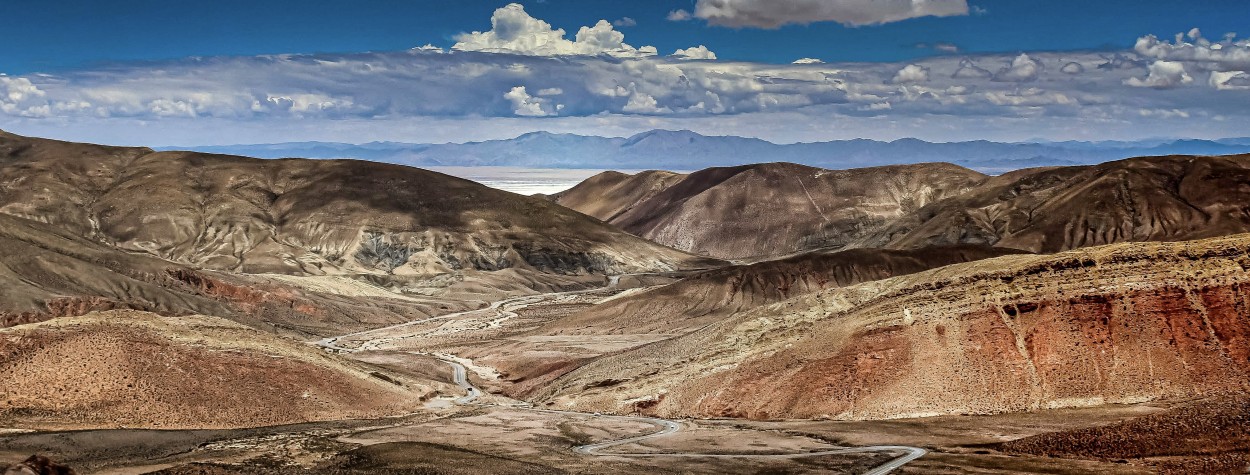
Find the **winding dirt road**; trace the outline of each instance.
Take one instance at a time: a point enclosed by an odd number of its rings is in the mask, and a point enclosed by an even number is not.
[[[765,459],[791,459],[831,455],[859,453],[892,452],[903,452],[901,456],[895,458],[864,473],[864,475],[884,475],[928,453],[925,449],[907,446],[874,446],[852,447],[810,452],[800,452],[788,454],[713,454],[691,453],[656,453],[600,452],[605,449],[644,441],[661,437],[678,432],[684,427],[681,423],[670,420],[647,417],[592,414],[583,412],[540,409],[527,406],[509,406],[520,407],[537,412],[641,422],[653,424],[661,429],[657,431],[633,437],[613,440],[578,446],[573,448],[575,452],[586,455],[599,456],[636,457],[720,458],[725,459],[742,458]],[[494,404],[482,404],[472,402],[483,392],[467,381],[467,372],[464,366],[457,362],[439,358],[453,368],[453,382],[466,391],[466,396],[457,399],[456,403],[489,406]]]
[[[658,427],[657,431],[637,436],[582,445],[572,448],[576,453],[591,456],[636,457],[709,458],[728,459],[792,459],[844,454],[885,452],[903,454],[867,471],[862,475],[885,475],[928,453],[924,448],[905,446],[877,446],[847,447],[821,451],[801,452],[786,454],[728,454],[603,452],[603,450],[662,437],[681,431],[685,425],[677,421],[648,417],[614,415],[535,408],[527,403],[512,405],[476,402],[483,392],[468,380],[466,367],[459,362],[436,355],[428,355],[444,362],[453,368],[453,383],[465,390],[465,395],[455,400],[455,404],[488,407],[494,406],[517,408],[536,412],[649,423]],[[544,300],[558,297],[599,291],[605,288],[598,288],[588,290],[553,293],[511,298],[492,303],[488,308],[455,313],[323,339],[315,343],[320,347],[350,353],[360,351],[360,348],[345,348],[337,344],[340,339],[361,336],[376,332],[381,332],[432,321],[448,320],[484,310],[493,309],[502,314],[509,313],[515,316],[514,311]],[[620,277],[614,277],[608,287],[615,287]],[[519,308],[506,309],[513,304],[522,304]]]

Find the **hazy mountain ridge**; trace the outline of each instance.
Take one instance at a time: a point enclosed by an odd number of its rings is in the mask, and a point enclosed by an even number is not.
[[[434,144],[375,142],[360,144],[309,142],[180,147],[162,147],[157,150],[191,149],[196,151],[273,158],[299,157],[312,158],[352,158],[417,166],[507,166],[541,168],[597,168],[685,170],[756,163],[763,161],[784,161],[826,168],[850,168],[891,164],[949,162],[991,174],[1031,167],[1097,163],[1131,157],[1161,155],[1218,155],[1250,152],[1250,137],[1212,140],[1168,140],[1010,143],[983,141],[937,143],[914,139],[901,139],[888,142],[864,139],[788,144],[777,144],[760,139],[732,136],[708,136],[689,131],[652,130],[626,138],[533,132],[511,139],[463,143]]]

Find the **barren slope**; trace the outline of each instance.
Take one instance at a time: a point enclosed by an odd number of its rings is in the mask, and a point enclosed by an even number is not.
[[[314,347],[286,340],[225,320],[200,316],[167,318],[144,312],[113,311],[26,325],[0,330],[0,394],[0,422],[7,427],[102,428],[131,427],[164,428],[213,428],[262,426],[317,420],[384,417],[411,412],[434,387],[425,383],[388,376],[389,381],[364,368],[320,351]]]
[[[637,238],[542,199],[519,196],[441,174],[407,167],[349,160],[265,160],[184,152],[153,153],[148,149],[107,147],[22,137],[0,132],[0,212],[44,222],[119,248],[144,251],[171,261],[243,273],[425,275],[513,269],[552,273],[599,273],[665,269],[689,263],[691,257]]]
[[[607,171],[589,178],[570,189],[551,196],[559,204],[604,221],[611,222],[617,217],[684,179],[686,175],[665,171],[656,171],[652,170],[630,175],[614,171]]]
[[[622,182],[600,178],[561,198],[559,202],[604,219],[634,234],[686,251],[719,258],[744,258],[786,255],[810,249],[842,246],[892,219],[935,201],[961,193],[986,179],[985,175],[950,164],[905,165],[834,171],[783,162],[724,168],[711,168],[693,173],[649,197],[636,191],[624,193]],[[636,195],[639,201],[629,204]]]
[[[561,319],[536,330],[534,334],[638,334],[647,333],[680,334],[750,309],[818,291],[913,273],[946,265],[989,258],[1020,251],[972,246],[953,246],[911,251],[868,249],[856,249],[833,252],[813,252],[778,260],[726,267],[699,273],[674,283],[614,299]]]
[[[937,244],[969,243],[994,245],[1043,253],[1127,241],[1176,241],[1250,232],[1250,154],[1218,157],[1175,156],[1134,158],[1092,166],[1023,170],[996,177],[964,195],[931,204],[901,218],[855,245],[869,247],[920,248]]]
[[[601,359],[564,376],[538,396],[557,407],[625,411],[637,408],[668,415],[725,416],[756,418],[816,418],[869,419],[953,413],[990,413],[1144,400],[1250,388],[1250,294],[1250,234],[1191,242],[1115,244],[1044,256],[1004,256],[816,293],[749,311],[691,334]]]
[[[0,327],[112,309],[136,309],[168,315],[206,314],[226,318],[255,327],[302,338],[335,334],[409,320],[448,311],[474,308],[489,297],[472,298],[463,281],[449,285],[444,294],[457,299],[402,296],[365,281],[342,277],[302,277],[244,275],[193,269],[141,253],[129,253],[79,237],[52,226],[0,213],[0,307]],[[564,285],[575,285],[572,279]]]
[[[781,260],[729,267],[698,273],[671,284],[628,292],[595,304],[546,306],[521,312],[526,315],[545,310],[548,318],[529,329],[524,328],[500,342],[474,341],[454,350],[491,366],[507,376],[507,385],[502,389],[512,397],[526,398],[556,378],[605,354],[616,353],[697,330],[754,308],[826,289],[916,272],[953,263],[982,259],[1014,252],[995,248],[964,246],[929,249],[922,252],[887,250],[851,250],[828,253],[810,253]]]

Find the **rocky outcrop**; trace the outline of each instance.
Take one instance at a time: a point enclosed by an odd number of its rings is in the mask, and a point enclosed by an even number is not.
[[[55,318],[79,316],[94,312],[121,309],[150,310],[143,302],[120,302],[109,298],[96,296],[84,296],[82,297],[64,297],[50,299],[44,302],[46,310],[40,311],[14,312],[0,312],[0,328],[45,321]]]
[[[76,475],[76,472],[70,467],[59,464],[45,456],[35,454],[20,463],[8,466],[3,473],[5,475]]]
[[[611,257],[603,253],[570,252],[556,249],[537,248],[526,245],[516,245],[516,250],[523,260],[529,265],[537,269],[552,272],[570,274],[585,272],[598,273],[608,272],[614,266]]]
[[[401,243],[391,242],[384,233],[376,232],[366,232],[364,237],[361,241],[357,250],[353,257],[361,265],[367,268],[375,268],[384,270],[392,274],[395,269],[407,263],[414,252],[413,248]],[[453,266],[459,263],[453,261]]]
[[[656,414],[769,418],[875,419],[956,413],[979,414],[1193,396],[1250,388],[1250,235],[1178,243],[1136,243],[1097,247],[1046,256],[1004,256],[817,293],[753,310],[688,335],[598,360],[557,380],[541,398],[553,404],[590,410],[626,410],[633,401],[656,400]],[[609,391],[581,389],[607,379],[622,381]]]
[[[267,315],[275,310],[289,310],[306,318],[324,317],[326,311],[318,306],[314,299],[306,298],[299,292],[288,287],[234,283],[227,281],[225,277],[214,277],[204,273],[186,269],[169,269],[166,273],[177,282],[188,287],[197,294],[229,304],[247,314],[256,316],[265,321]]]

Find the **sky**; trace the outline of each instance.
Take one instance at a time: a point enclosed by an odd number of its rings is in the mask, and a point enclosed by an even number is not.
[[[1243,0],[1170,1],[970,0],[711,0],[645,1],[553,0],[523,2],[354,0],[172,2],[151,0],[75,1],[6,0],[0,30],[0,129],[73,140],[157,146],[316,141],[456,142],[505,138],[536,130],[622,136],[654,128],[689,129],[707,134],[752,136],[782,142],[859,138],[953,140],[1083,140],[1244,136],[1250,106],[1250,42],[1235,35],[1250,28],[1250,2]]]

